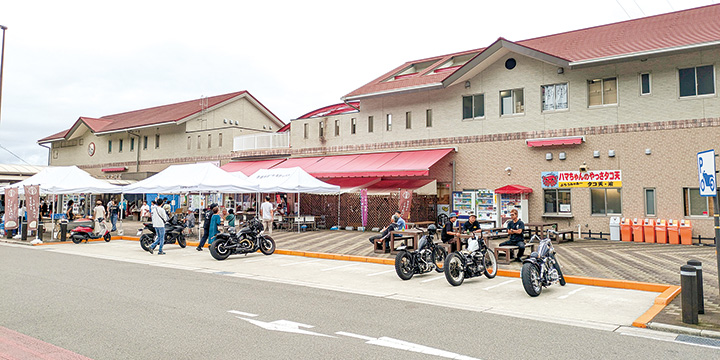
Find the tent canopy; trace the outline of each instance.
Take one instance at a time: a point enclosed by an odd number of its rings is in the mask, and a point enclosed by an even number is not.
[[[313,194],[336,194],[340,192],[340,186],[329,184],[317,179],[299,167],[293,167],[291,168],[283,168],[263,169],[259,170],[249,177],[249,180],[258,183],[260,192],[310,193]]]
[[[6,186],[7,187],[17,187],[20,194],[24,193],[24,185],[40,185],[40,194],[62,194],[85,193],[121,193],[122,187],[110,184],[106,181],[92,177],[90,174],[80,169],[76,166],[53,166],[44,169],[38,173],[18,183]]]
[[[528,194],[533,192],[533,189],[531,188],[519,185],[507,185],[494,190],[496,194]]]
[[[258,191],[258,185],[244,177],[234,176],[210,163],[198,163],[194,164],[172,165],[160,172],[146,179],[122,188],[122,193],[163,193],[167,194],[213,192],[238,193],[253,193]]]

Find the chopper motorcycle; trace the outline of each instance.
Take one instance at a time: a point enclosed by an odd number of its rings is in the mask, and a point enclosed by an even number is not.
[[[262,222],[255,217],[239,230],[235,231],[232,230],[228,233],[221,233],[217,235],[215,239],[209,247],[211,255],[217,260],[224,260],[232,254],[246,254],[255,252],[259,250],[265,255],[270,255],[274,253],[276,247],[274,239],[268,235],[264,235],[264,228]]]
[[[164,244],[174,244],[177,242],[181,248],[186,248],[186,241],[184,233],[183,235],[184,224],[178,220],[177,215],[173,215],[165,224],[165,239]],[[140,244],[143,250],[148,251],[156,236],[156,231],[151,222],[143,223],[144,228],[138,230],[138,235],[140,235]],[[151,233],[144,233],[144,230],[147,230]]]
[[[532,253],[528,258],[524,260],[521,272],[522,283],[526,293],[532,297],[535,297],[541,294],[543,288],[559,282],[561,286],[565,286],[566,282],[555,255],[555,251],[552,245],[549,235],[558,233],[552,230],[547,230],[547,235],[545,239],[541,239],[537,234],[533,235],[530,241],[539,240],[539,245],[538,250]]]
[[[434,235],[436,234],[437,229],[434,224],[430,224],[427,230],[428,234],[421,237],[416,251],[407,251],[406,244],[398,247],[399,252],[396,256],[395,263],[396,274],[403,280],[408,280],[412,278],[414,274],[421,274],[429,272],[434,269],[438,272],[442,272],[446,255],[445,249],[441,246],[433,242]]]
[[[460,286],[465,278],[469,278],[484,275],[490,279],[494,278],[497,274],[498,265],[494,253],[488,247],[481,233],[479,237],[477,233],[472,233],[473,237],[468,238],[468,242],[467,249],[457,251],[451,254],[446,258],[444,266],[445,277],[450,284],[454,286]]]

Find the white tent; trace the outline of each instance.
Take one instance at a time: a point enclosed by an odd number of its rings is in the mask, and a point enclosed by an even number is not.
[[[122,193],[165,193],[163,194],[220,192],[227,193],[253,193],[258,191],[258,187],[255,182],[231,174],[210,163],[199,163],[195,164],[172,165],[157,174],[136,183],[122,187]]]
[[[292,193],[331,194],[336,194],[340,192],[340,186],[329,184],[317,179],[299,167],[292,168],[283,168],[263,169],[259,170],[250,176],[249,180],[259,184],[259,191],[269,193],[279,192]]]
[[[76,166],[55,166],[48,167],[33,176],[18,183],[13,184],[5,187],[18,187],[19,194],[24,194],[24,185],[40,185],[40,194],[63,194],[86,193],[120,193],[123,189],[119,186],[113,185],[103,180],[92,177],[90,174],[80,169]]]

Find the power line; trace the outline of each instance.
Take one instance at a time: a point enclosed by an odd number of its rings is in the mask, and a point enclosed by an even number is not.
[[[625,13],[628,17],[629,19],[633,19],[632,18],[626,10],[619,1],[620,0],[616,0],[617,3]]]
[[[638,9],[640,10],[643,16],[646,16],[644,12],[637,2],[638,1],[634,0],[633,1]]]
[[[23,162],[28,165],[33,166],[33,165],[29,163],[11,151],[0,144],[0,148],[2,148],[3,149]]]
[[[671,3],[670,4],[670,0],[666,0],[666,1],[670,7],[672,11],[676,11],[675,10]]]

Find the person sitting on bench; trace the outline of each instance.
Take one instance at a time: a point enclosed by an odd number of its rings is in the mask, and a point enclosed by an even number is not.
[[[500,244],[499,246],[518,246],[518,252],[515,261],[520,261],[524,253],[525,245],[523,234],[524,230],[524,225],[523,221],[518,218],[518,213],[517,209],[512,209],[510,212],[511,216],[511,220],[507,224],[508,233],[510,237],[508,240]]]
[[[458,233],[454,232],[454,224],[457,219],[457,214],[453,212],[449,216],[449,220],[445,223],[441,232],[441,239],[443,243],[447,243],[453,240]]]
[[[480,224],[477,220],[477,216],[474,214],[470,214],[469,217],[468,221],[463,224],[463,232],[468,233],[482,232],[481,227],[480,229]]]
[[[387,249],[389,245],[390,232],[395,231],[402,231],[405,227],[405,223],[398,213],[400,211],[396,211],[396,213],[392,215],[390,224],[382,230],[380,234],[370,237],[369,241],[374,244],[375,240],[380,239],[384,239]]]

